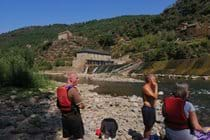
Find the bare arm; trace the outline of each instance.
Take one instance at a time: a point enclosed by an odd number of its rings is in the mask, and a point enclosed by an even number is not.
[[[85,107],[82,101],[81,95],[80,94],[78,90],[76,89],[78,88],[71,88],[73,89],[69,90],[68,94],[73,97],[76,104],[80,109],[84,109]]]
[[[157,80],[152,79],[152,83],[154,90],[155,93],[158,97],[158,85],[156,81]]]
[[[194,129],[200,131],[204,132],[204,130],[199,123],[197,117],[196,113],[193,111],[194,112],[189,112],[189,116],[191,124],[192,124]]]

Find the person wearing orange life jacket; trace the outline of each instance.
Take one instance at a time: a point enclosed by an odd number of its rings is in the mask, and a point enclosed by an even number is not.
[[[83,123],[80,112],[80,109],[84,109],[84,107],[85,107],[83,103],[79,92],[76,86],[78,86],[77,85],[79,81],[78,75],[74,72],[70,72],[68,75],[68,84],[58,88],[57,91],[57,104],[62,114],[62,120],[63,134],[63,138],[74,139],[83,139],[84,133],[84,128]]]
[[[164,100],[163,109],[162,108],[163,114],[164,118],[165,116],[166,135],[167,139],[172,140],[197,140],[197,138],[191,133],[191,129],[193,129],[199,131],[205,132],[205,131],[201,126],[198,121],[197,116],[195,112],[195,109],[191,102],[187,101],[187,99],[189,96],[189,88],[188,84],[184,83],[180,84],[176,84],[176,91],[173,96],[166,97]]]

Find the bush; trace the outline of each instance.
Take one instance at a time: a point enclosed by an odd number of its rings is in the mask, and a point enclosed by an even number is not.
[[[46,41],[41,45],[41,49],[44,51],[48,50],[49,48],[52,44],[52,42],[50,41]]]
[[[41,61],[37,63],[39,64],[37,65],[39,70],[51,70],[53,67],[51,63],[45,60],[39,60]]]
[[[42,81],[43,81],[43,78],[41,78],[36,74],[33,73],[33,66],[32,68],[33,63],[33,59],[27,60],[26,60],[29,56],[26,57],[24,50],[11,50],[13,49],[3,52],[5,53],[0,52],[0,86],[11,86],[25,88],[29,88],[38,87],[44,85]]]
[[[11,86],[22,87],[33,87],[33,78],[31,69],[28,67],[26,63],[27,63],[23,57],[19,56],[12,56],[9,61],[9,73],[8,80],[7,84]]]
[[[9,66],[5,61],[4,59],[0,59],[0,86],[2,86],[6,84],[8,78],[9,72]]]
[[[65,61],[60,59],[58,59],[54,62],[56,63],[54,64],[56,67],[61,66],[65,66]]]
[[[44,76],[36,73],[33,73],[32,77],[33,75],[33,87],[35,87],[39,88],[48,86],[50,84],[49,80],[46,80],[48,79]]]

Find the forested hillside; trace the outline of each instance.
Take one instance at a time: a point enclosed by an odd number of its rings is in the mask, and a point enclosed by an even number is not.
[[[209,22],[210,16],[210,0],[177,0],[177,2],[167,8],[159,15],[148,15],[130,16],[130,15],[100,20],[94,20],[82,23],[79,23],[70,25],[58,24],[43,26],[38,26],[26,27],[6,33],[0,34],[0,48],[19,47],[23,47],[28,44],[32,46],[32,48],[39,48],[44,41],[50,42],[57,39],[57,34],[62,31],[69,30],[76,36],[81,36],[87,38],[90,43],[84,44],[81,47],[89,47],[97,49],[102,49],[111,52],[113,57],[117,58],[127,54],[129,54],[132,59],[141,59],[145,61],[151,61],[166,60],[181,59],[194,58],[210,54],[210,43],[209,36],[198,37],[187,37],[183,38],[177,35],[176,28],[183,22],[191,24],[197,22],[202,25],[205,22]]]

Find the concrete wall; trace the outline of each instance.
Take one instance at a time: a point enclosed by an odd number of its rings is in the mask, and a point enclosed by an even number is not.
[[[112,61],[111,56],[107,55],[96,54],[86,53],[77,53],[77,55],[75,59],[73,60],[72,65],[72,66],[78,70],[78,71],[83,72],[86,66],[86,64],[87,60],[91,60],[106,61],[111,61],[111,59]]]
[[[102,60],[107,61],[111,60],[111,56],[107,55],[96,54],[86,53],[78,53],[77,56],[78,59],[84,59],[88,60],[86,59],[93,60]]]
[[[83,72],[85,67],[86,67],[85,64],[86,64],[86,60],[84,59],[79,60],[81,59],[74,59],[72,62],[72,67],[78,70],[79,72]]]

